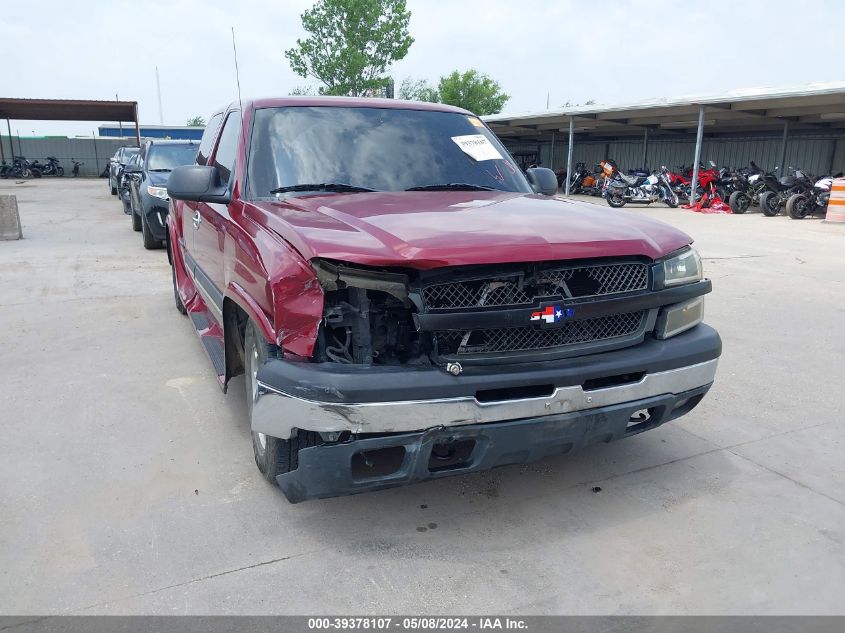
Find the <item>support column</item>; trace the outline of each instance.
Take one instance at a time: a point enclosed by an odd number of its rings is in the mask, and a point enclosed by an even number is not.
[[[783,176],[786,175],[786,164],[785,166],[787,148],[789,125],[789,120],[785,120],[784,125],[780,158],[780,169],[779,176]]]
[[[647,169],[648,144],[649,131],[647,127],[644,131],[643,142],[642,163],[641,165],[643,169]]]
[[[139,148],[141,144],[140,141],[140,135],[138,119],[138,107],[136,102],[134,106],[134,121],[135,125],[136,143]]]
[[[574,138],[574,118],[570,114],[569,119],[569,134],[568,147],[567,168],[565,186],[565,195],[570,196],[570,188],[572,169]]]
[[[550,154],[549,163],[548,167],[554,170],[554,161],[555,139],[555,130],[552,130],[551,135],[551,141]]]
[[[704,107],[700,105],[699,112],[699,118],[697,130],[695,153],[690,195],[690,205],[694,204],[696,199],[696,193],[698,182],[699,165],[701,154],[701,149],[703,138],[704,116]]]
[[[10,148],[10,160],[13,164],[14,160],[14,155],[15,155],[10,125],[10,121],[7,117],[7,131]]]
[[[101,171],[99,168],[99,162],[96,141],[96,135],[95,130],[92,130],[92,139],[95,162],[96,177],[100,175]]]

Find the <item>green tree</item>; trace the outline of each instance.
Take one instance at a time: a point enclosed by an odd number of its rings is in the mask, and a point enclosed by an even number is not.
[[[289,93],[290,96],[313,96],[318,94],[318,89],[313,86],[309,85],[303,86],[297,86],[292,89]]]
[[[424,79],[415,80],[410,77],[406,77],[401,83],[397,94],[397,98],[407,100],[431,102],[440,102],[440,97],[436,89],[432,86]]]
[[[195,116],[188,119],[185,126],[204,127],[206,124],[206,120],[201,116]]]
[[[439,80],[438,91],[441,103],[443,103],[461,107],[479,115],[494,114],[500,112],[510,97],[502,91],[500,84],[488,76],[472,69],[462,73],[455,71]]]
[[[285,57],[289,60],[292,70],[302,77],[313,77],[323,84],[320,89],[321,94],[359,96],[370,94],[386,85],[389,78],[384,75],[391,64],[405,57],[414,40],[409,34],[408,27],[411,13],[406,8],[406,0],[318,0],[314,6],[301,15],[302,25],[308,36],[305,40],[297,39],[296,46],[285,51]]]

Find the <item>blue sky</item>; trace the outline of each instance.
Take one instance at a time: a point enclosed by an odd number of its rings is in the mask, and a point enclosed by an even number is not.
[[[548,94],[551,107],[594,99],[601,103],[622,103],[656,97],[701,94],[754,86],[781,86],[845,79],[838,62],[842,55],[838,27],[845,17],[845,2],[815,2],[811,11],[794,2],[686,2],[665,0],[604,2],[471,0],[408,0],[414,42],[407,57],[391,71],[398,81],[407,76],[432,80],[455,69],[475,68],[496,78],[512,97],[504,111],[522,112],[545,109]],[[159,123],[154,68],[159,66],[165,124],[183,124],[189,116],[207,114],[236,97],[230,27],[235,26],[238,42],[243,96],[280,96],[308,82],[292,73],[283,54],[302,34],[299,16],[312,0],[239,1],[197,0],[40,1],[36,3],[3,2],[0,37],[4,54],[0,67],[0,96],[16,97],[112,99],[116,96],[139,101],[141,123]],[[96,124],[73,122],[12,122],[21,134],[90,134]]]

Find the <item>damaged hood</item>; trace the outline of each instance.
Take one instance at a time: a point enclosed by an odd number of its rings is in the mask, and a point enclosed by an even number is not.
[[[392,192],[310,195],[275,201],[252,201],[244,211],[288,241],[307,260],[317,257],[373,266],[399,266],[422,269],[462,265],[555,260],[601,257],[644,256],[655,259],[692,242],[688,235],[664,223],[626,211],[616,211],[599,205],[521,193],[460,191],[456,192]]]

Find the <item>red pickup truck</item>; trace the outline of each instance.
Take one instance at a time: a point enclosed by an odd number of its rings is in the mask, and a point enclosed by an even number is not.
[[[556,197],[556,178],[549,169],[519,170],[505,148],[482,121],[467,111],[445,105],[387,100],[320,97],[267,99],[233,104],[211,116],[194,165],[174,168],[167,185],[171,203],[166,237],[177,308],[191,318],[224,389],[231,377],[244,373],[257,468],[293,502],[359,492],[528,461],[639,433],[686,414],[701,401],[714,379],[722,344],[717,332],[703,323],[703,295],[712,290],[688,235],[653,219]]]

